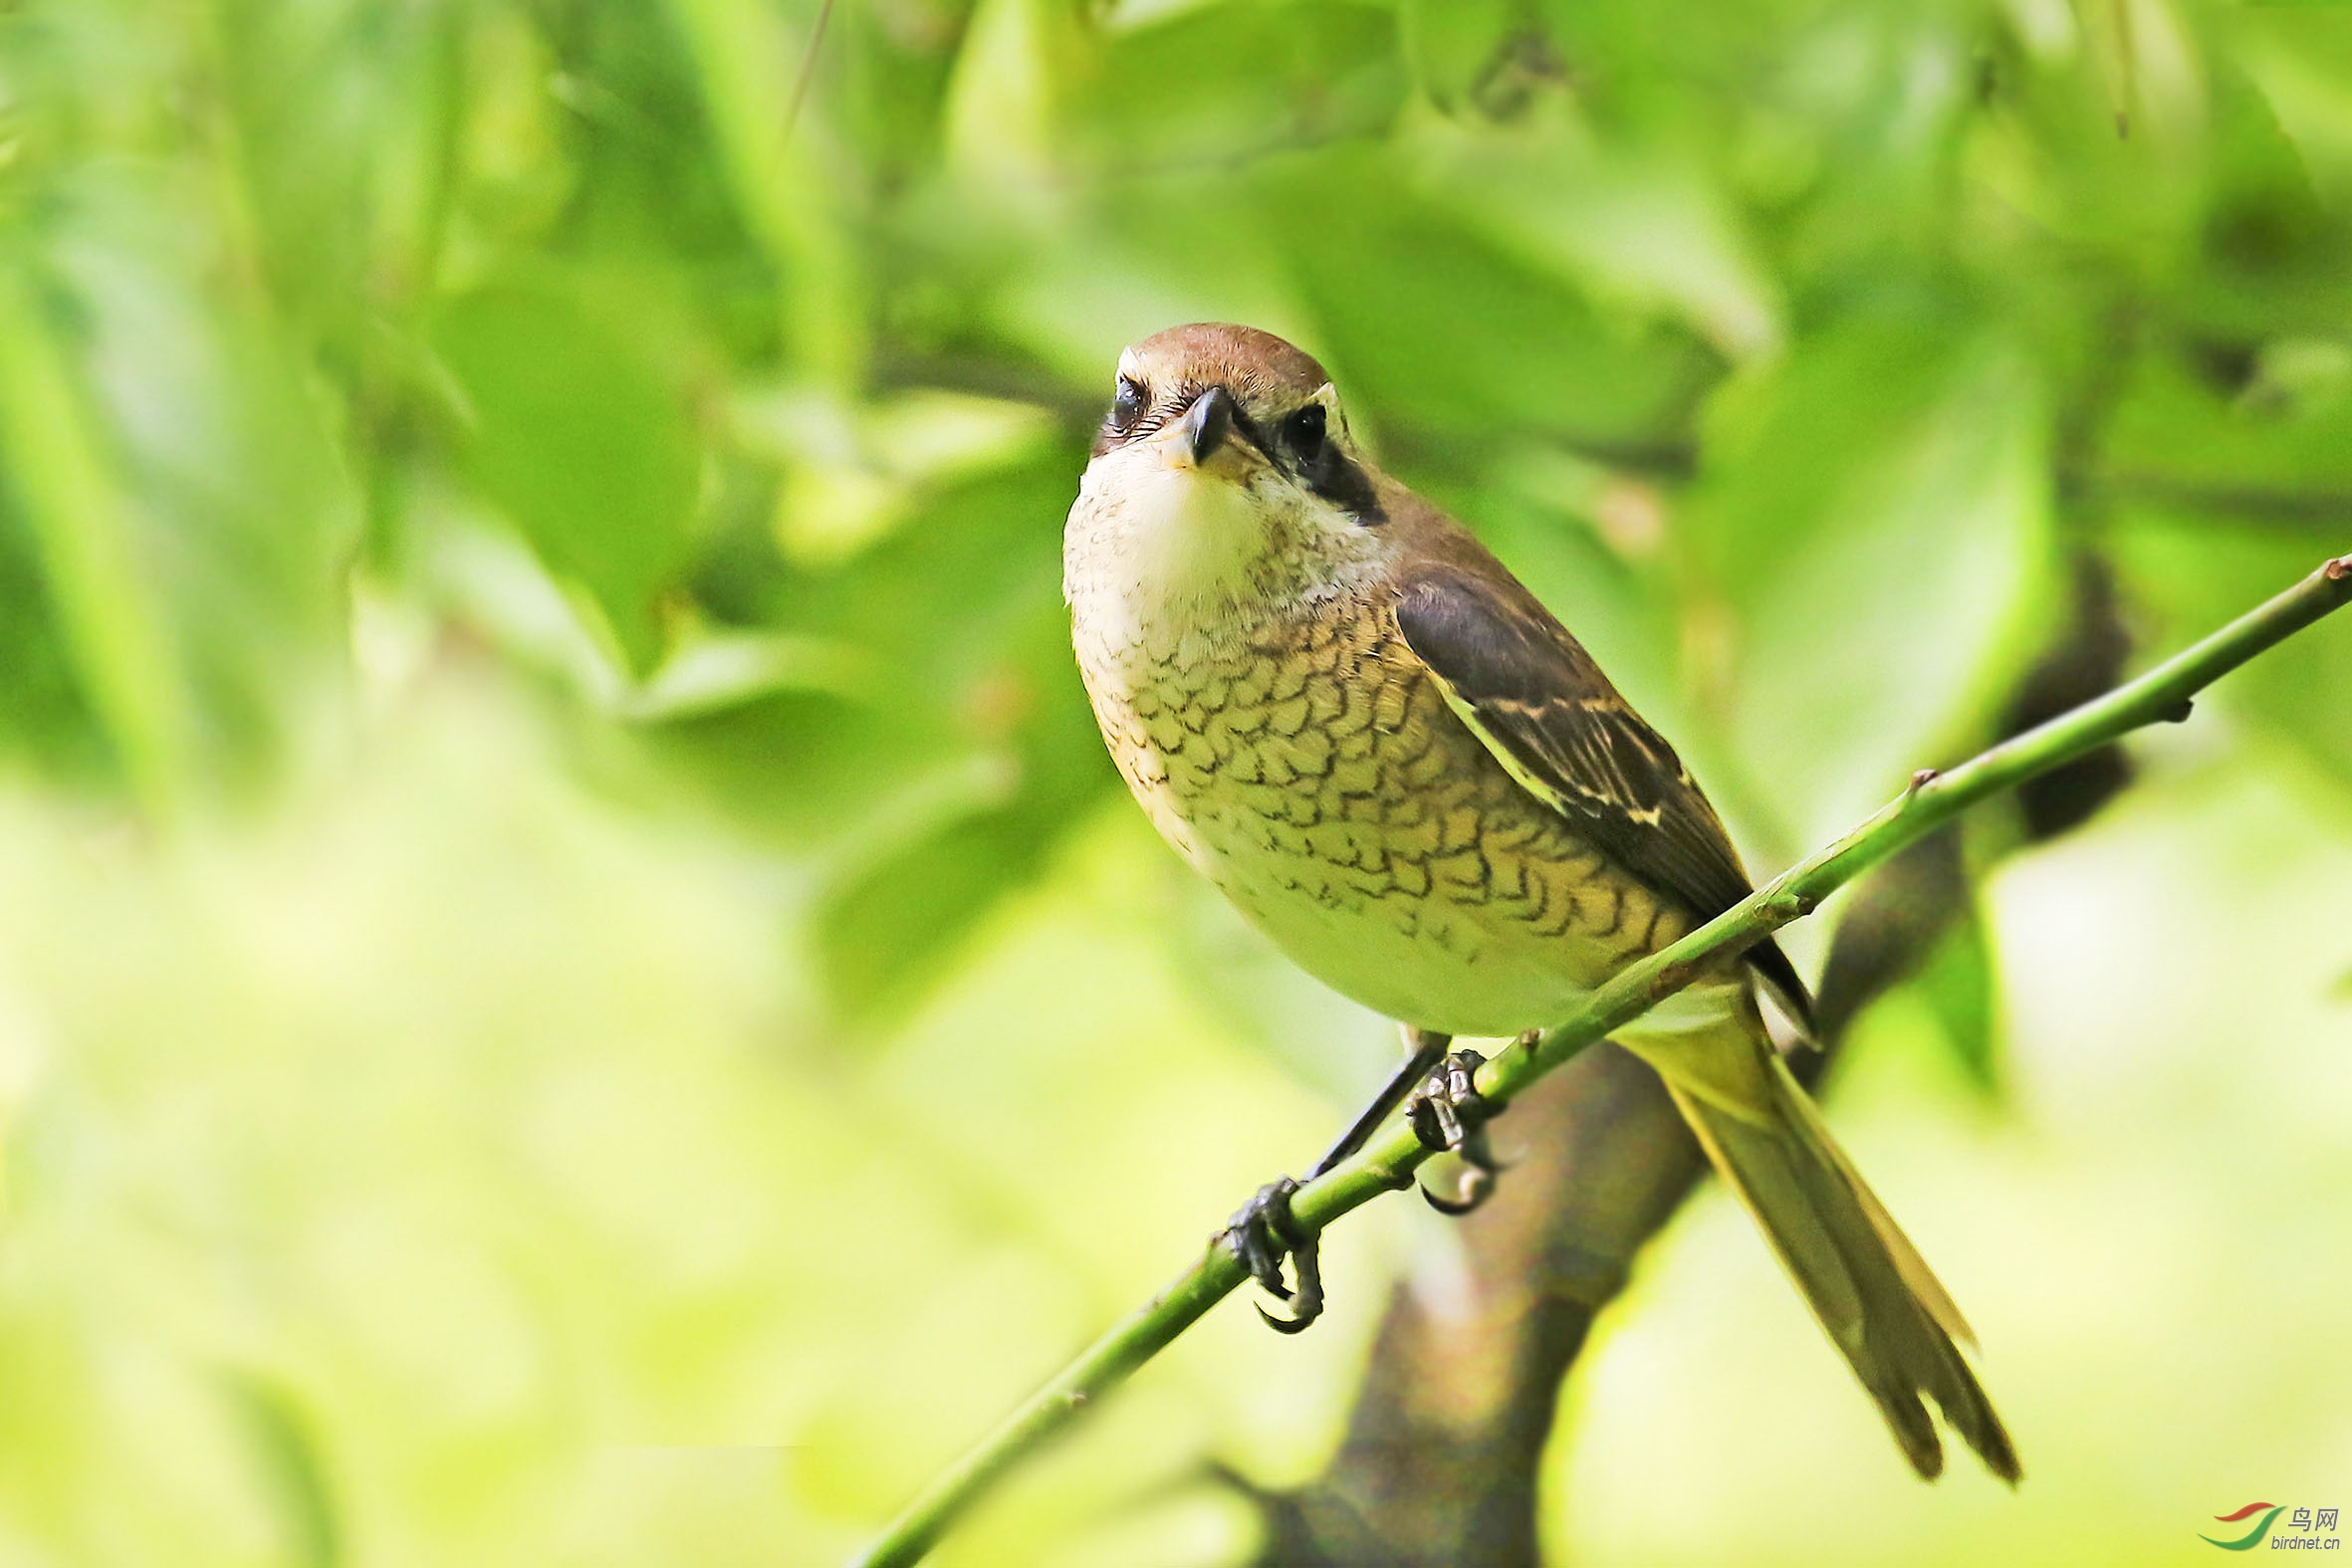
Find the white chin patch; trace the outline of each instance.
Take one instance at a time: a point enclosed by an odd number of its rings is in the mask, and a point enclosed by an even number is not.
[[[1267,548],[1267,520],[1243,482],[1159,461],[1156,452],[1148,463],[1137,463],[1120,481],[1125,540],[1139,569],[1138,580],[1162,585],[1169,597],[1187,599],[1229,597],[1244,587]]]

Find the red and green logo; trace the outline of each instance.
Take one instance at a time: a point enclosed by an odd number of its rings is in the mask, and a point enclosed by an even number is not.
[[[2212,1535],[2200,1535],[2196,1538],[2227,1551],[2253,1551],[2267,1536],[2272,1547],[2297,1547],[2306,1551],[2341,1551],[2346,1538],[2334,1531],[2340,1509],[2299,1508],[2287,1515],[2285,1502],[2250,1502],[2234,1514],[2213,1514],[2222,1523],[2244,1523],[2257,1514],[2252,1528],[2234,1540],[2218,1540]],[[2279,1522],[2279,1514],[2286,1514],[2286,1521],[2273,1536],[2268,1527]]]
[[[2243,1506],[2234,1512],[2216,1516],[2221,1523],[2234,1523],[2241,1521],[2257,1513],[2263,1515],[2247,1534],[2233,1540],[2218,1539],[2200,1534],[2201,1538],[2218,1547],[2234,1551],[2251,1550],[2264,1539],[2283,1506],[2256,1501]]]
[[[2208,1543],[2228,1551],[2248,1551],[2261,1544],[2267,1536],[2271,1547],[2336,1550],[2342,1547],[2342,1537],[2336,1533],[2340,1510],[2336,1507],[2294,1506],[2287,1523],[2275,1537],[2270,1534],[2280,1514],[2289,1512],[2286,1506],[2257,1501],[2215,1517],[2224,1524],[2236,1524],[2260,1515],[2245,1535],[2232,1540],[2200,1535]]]

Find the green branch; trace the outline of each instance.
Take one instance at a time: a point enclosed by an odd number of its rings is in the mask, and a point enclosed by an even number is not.
[[[1592,994],[1579,1010],[1526,1047],[1513,1047],[1481,1069],[1477,1088],[1500,1105],[1581,1050],[1780,927],[1809,913],[1845,883],[1972,805],[2148,724],[2186,719],[2192,697],[2224,674],[2352,599],[2352,555],[2329,560],[2307,578],[2199,643],[2115,690],[1943,773],[1922,772],[1907,792],[1850,832],[1675,944],[1624,970]],[[1113,1328],[917,1496],[855,1565],[882,1568],[914,1563],[1005,1472],[1170,1343],[1248,1277],[1222,1240],[1212,1240],[1203,1258],[1158,1297]],[[1406,1187],[1430,1153],[1401,1127],[1302,1189],[1293,1200],[1293,1214],[1303,1229],[1316,1232],[1381,1194]]]

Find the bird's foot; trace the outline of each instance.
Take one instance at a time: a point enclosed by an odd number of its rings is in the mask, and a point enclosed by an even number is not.
[[[1220,1238],[1265,1290],[1292,1305],[1290,1317],[1277,1316],[1261,1305],[1257,1308],[1269,1326],[1287,1335],[1301,1332],[1319,1316],[1324,1304],[1319,1268],[1319,1235],[1301,1227],[1292,1213],[1291,1201],[1300,1184],[1287,1176],[1263,1187],[1233,1218]],[[1296,1283],[1294,1289],[1284,1278],[1283,1262],[1286,1255],[1293,1259]]]
[[[1404,1105],[1408,1122],[1423,1147],[1459,1156],[1470,1169],[1460,1198],[1443,1198],[1422,1187],[1422,1197],[1438,1212],[1452,1216],[1468,1215],[1491,1195],[1500,1166],[1487,1142],[1486,1124],[1496,1112],[1476,1089],[1476,1072],[1486,1061],[1477,1051],[1463,1050],[1448,1054]]]

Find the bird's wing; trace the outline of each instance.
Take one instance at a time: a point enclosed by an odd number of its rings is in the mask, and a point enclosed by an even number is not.
[[[1521,784],[1566,818],[1598,848],[1646,885],[1679,901],[1704,923],[1748,896],[1751,886],[1722,822],[1670,746],[1627,705],[1578,642],[1531,596],[1449,562],[1430,565],[1401,584],[1395,619],[1407,646],[1428,668],[1452,709]],[[1780,948],[1768,940],[1749,949],[1745,957],[1804,1027],[1810,1023],[1806,990]]]

